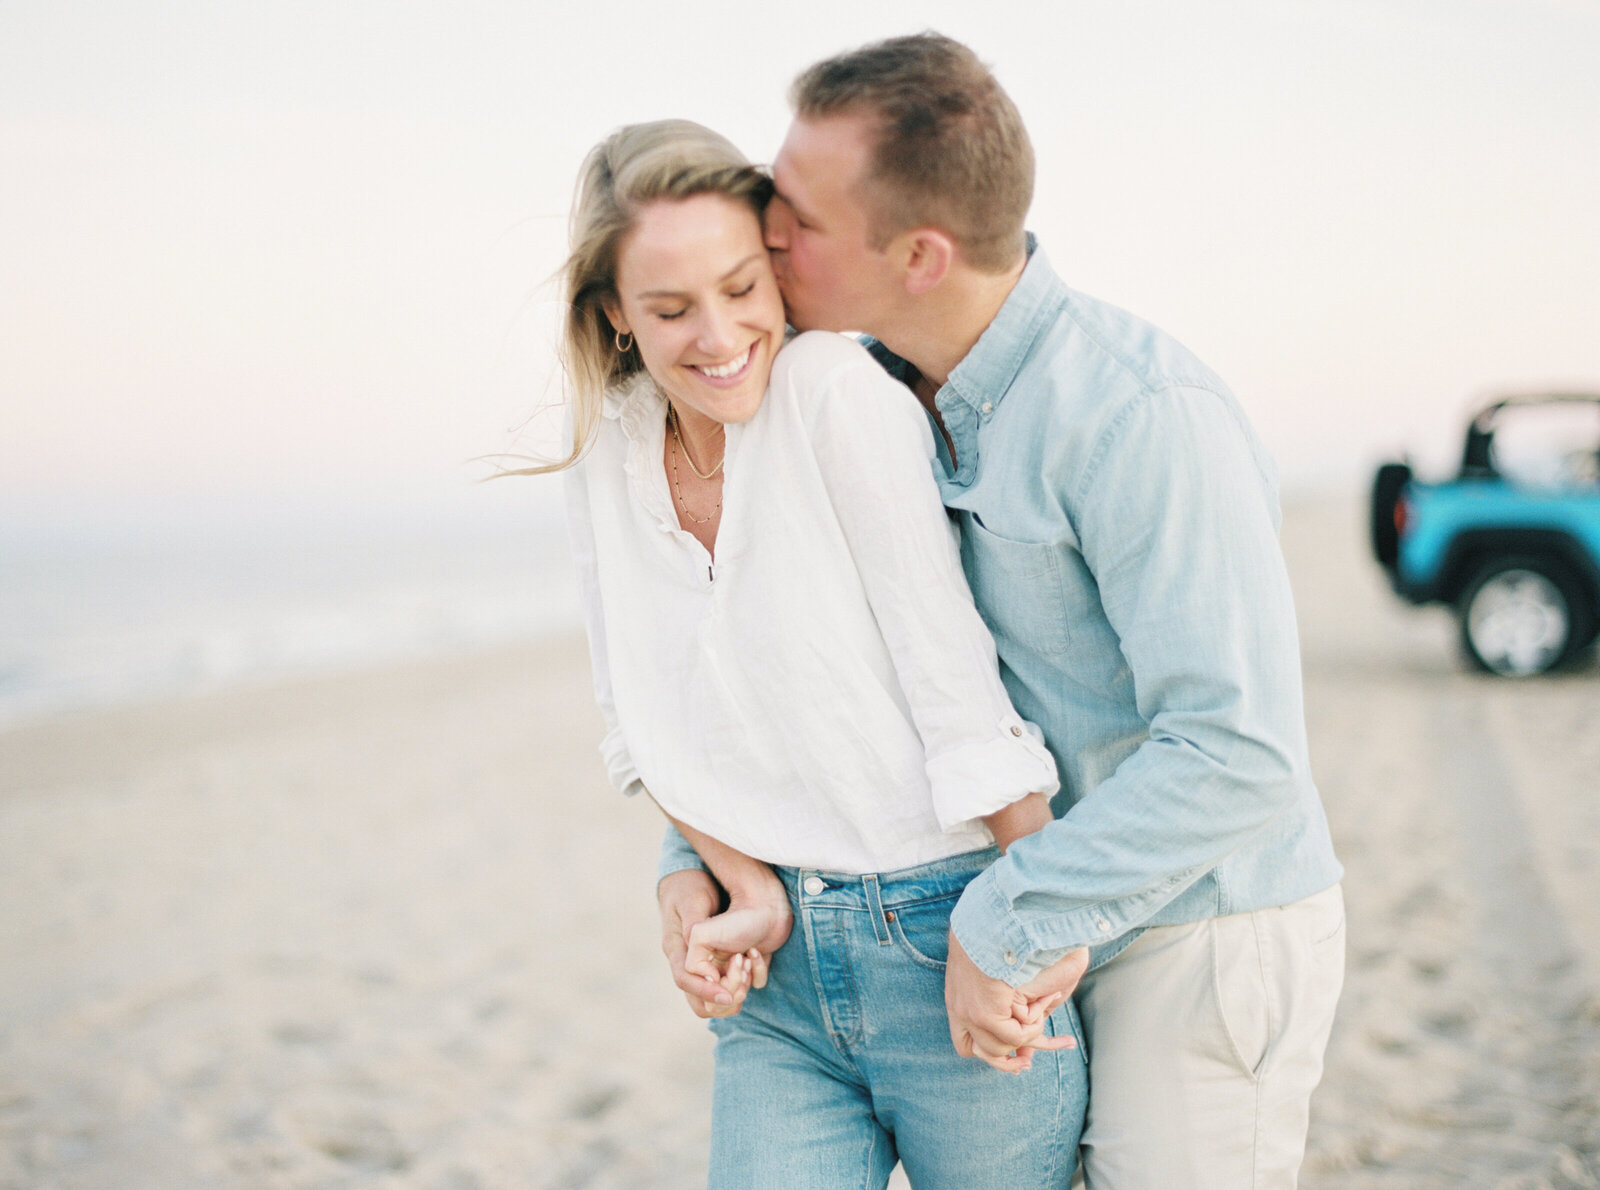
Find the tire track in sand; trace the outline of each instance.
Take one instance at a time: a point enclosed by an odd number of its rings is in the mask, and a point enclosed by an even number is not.
[[[1470,679],[1444,691],[1429,720],[1440,811],[1454,816],[1467,879],[1462,884],[1472,899],[1475,944],[1462,957],[1465,968],[1452,982],[1465,978],[1478,1019],[1455,1022],[1477,1058],[1445,1112],[1451,1164],[1463,1174],[1463,1185],[1571,1189],[1600,1187],[1600,1003],[1586,983],[1581,942],[1545,878],[1518,787],[1486,712],[1485,701],[1510,692]]]

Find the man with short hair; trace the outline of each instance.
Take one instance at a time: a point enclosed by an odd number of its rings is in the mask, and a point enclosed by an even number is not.
[[[933,33],[881,42],[815,65],[792,88],[796,116],[776,161],[766,238],[794,326],[869,332],[879,362],[913,389],[939,430],[936,479],[961,528],[963,561],[1017,710],[1041,728],[1063,775],[1054,824],[1016,844],[966,890],[953,917],[946,993],[953,1041],[961,1053],[1004,1067],[1041,1038],[1011,1017],[1013,988],[1032,996],[1075,990],[1089,1044],[1091,1098],[1082,1156],[1089,1187],[1110,1190],[1294,1186],[1343,971],[1341,875],[1307,759],[1296,624],[1280,547],[1275,471],[1225,384],[1174,340],[1133,316],[1064,286],[1023,227],[1033,185],[1033,153],[1018,113],[986,67],[965,46]],[[677,952],[687,926],[715,911],[715,887],[669,836],[660,888],[665,945],[681,988],[698,990]]]

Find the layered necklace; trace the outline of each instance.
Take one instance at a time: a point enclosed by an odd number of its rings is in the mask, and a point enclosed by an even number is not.
[[[697,517],[691,513],[681,491],[676,458],[681,454],[694,474],[702,480],[709,481],[721,471],[727,450],[724,445],[723,457],[707,472],[700,471],[682,440],[675,408],[669,402],[667,417],[675,448],[670,452],[669,457],[673,489],[679,507],[686,519],[696,524],[706,524],[720,513],[722,500],[719,491],[715,508],[705,517]]]

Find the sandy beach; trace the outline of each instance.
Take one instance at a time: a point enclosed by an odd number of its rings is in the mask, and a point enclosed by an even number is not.
[[[657,811],[616,797],[603,780],[582,637],[569,635],[494,653],[68,717],[0,734],[0,1190],[686,1188],[703,1184],[712,1040],[669,983],[657,945],[653,895]],[[1290,506],[1283,536],[1300,607],[1312,755],[1346,873],[1350,967],[1301,1183],[1313,1190],[1600,1189],[1600,667],[1520,684],[1466,673],[1446,614],[1405,608],[1389,594],[1366,554],[1360,508],[1338,501]]]

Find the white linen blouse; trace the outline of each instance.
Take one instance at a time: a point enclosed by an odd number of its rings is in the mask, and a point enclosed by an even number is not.
[[[608,730],[600,747],[612,782],[625,793],[648,791],[669,814],[747,854],[772,863],[853,873],[896,870],[986,846],[993,838],[980,819],[1034,791],[1052,794],[1057,787],[1055,764],[1035,728],[1015,714],[998,676],[995,646],[971,601],[954,534],[931,473],[932,428],[914,397],[848,337],[811,331],[779,351],[764,401],[749,422],[727,425],[722,514],[714,557],[679,525],[664,468],[665,398],[645,373],[607,395],[597,441],[567,478],[570,531],[584,602],[597,698]]]

